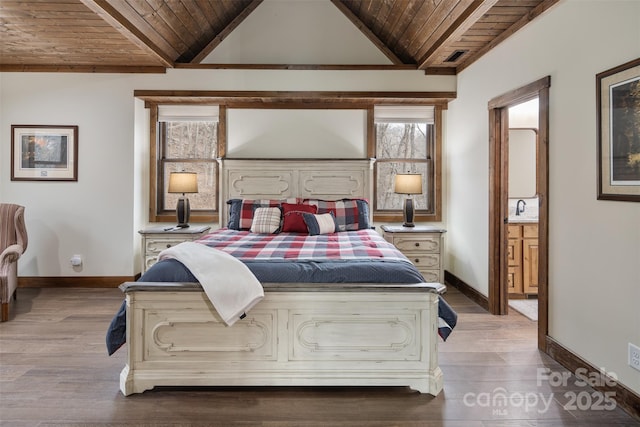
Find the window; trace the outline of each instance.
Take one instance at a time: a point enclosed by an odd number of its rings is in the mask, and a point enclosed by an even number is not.
[[[422,175],[423,194],[413,195],[416,207],[417,220],[439,220],[437,186],[435,158],[436,148],[435,108],[431,106],[375,106],[374,111],[376,150],[376,189],[374,209],[378,220],[397,220],[401,218],[401,212],[406,195],[394,193],[394,182],[396,174],[405,173],[417,173]]]
[[[176,204],[180,194],[167,193],[170,172],[180,171],[196,172],[198,181],[198,193],[188,195],[191,208],[191,222],[213,221],[218,209],[218,196],[217,192],[218,170],[217,158],[218,154],[218,107],[198,105],[173,105],[169,106],[159,105],[158,109],[157,132],[157,146],[155,157],[157,167],[155,175],[156,183],[155,200],[156,221],[174,221]]]

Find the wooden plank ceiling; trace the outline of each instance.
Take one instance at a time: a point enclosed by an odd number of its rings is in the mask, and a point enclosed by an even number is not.
[[[163,72],[168,68],[180,67],[235,68],[380,69],[419,69],[428,74],[456,74],[553,5],[559,0],[316,0],[331,2],[389,59],[392,65],[258,64],[199,64],[264,0],[1,0],[0,5],[0,71],[121,72]]]

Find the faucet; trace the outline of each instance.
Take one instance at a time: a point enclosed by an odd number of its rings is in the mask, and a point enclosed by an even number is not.
[[[525,211],[526,202],[524,200],[520,199],[517,202],[515,213],[516,216],[518,216]],[[520,208],[520,204],[522,203],[522,208]]]

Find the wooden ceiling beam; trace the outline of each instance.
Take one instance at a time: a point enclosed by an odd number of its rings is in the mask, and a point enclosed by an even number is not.
[[[426,69],[431,66],[443,48],[458,39],[467,31],[468,31],[475,22],[492,8],[499,0],[474,0],[457,19],[451,23],[445,32],[431,46],[418,62],[418,69]]]
[[[0,72],[43,72],[54,73],[58,72],[69,73],[128,73],[133,74],[137,73],[158,74],[162,74],[166,73],[166,67],[162,66],[146,66],[108,65],[86,65],[82,64],[72,65],[56,65],[34,64],[0,64]]]
[[[556,4],[560,0],[545,0],[533,9],[526,15],[521,18],[508,28],[497,36],[485,46],[464,59],[455,69],[458,73],[470,65],[513,34],[520,29],[547,10]]]
[[[203,60],[234,30],[261,4],[263,0],[254,0],[249,4],[247,5],[243,11],[239,14],[202,49],[190,62],[192,64],[198,64]]]
[[[271,108],[286,108],[294,104],[298,108],[319,108],[323,105],[335,108],[356,108],[352,105],[372,105],[378,103],[391,104],[440,105],[446,109],[447,104],[458,96],[455,92],[382,92],[378,91],[364,92],[332,91],[209,91],[187,90],[176,91],[168,90],[134,90],[134,96],[148,103],[168,103],[173,102],[203,104],[228,104],[259,107],[261,105],[267,105]]]
[[[157,46],[142,32],[130,22],[115,8],[106,0],[80,0],[83,4],[96,14],[134,44],[150,54],[157,59],[160,63],[166,67],[173,67],[174,59],[170,57]]]
[[[340,0],[331,0],[332,3],[361,31],[366,38],[370,41],[394,64],[399,65],[403,64],[403,61],[384,43]]]

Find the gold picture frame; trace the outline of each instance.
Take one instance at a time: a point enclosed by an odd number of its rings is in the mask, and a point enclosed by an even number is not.
[[[34,125],[11,125],[11,181],[78,181],[78,126]]]
[[[597,114],[598,194],[597,199],[602,200],[629,201],[640,202],[640,131],[640,64],[640,58],[600,73],[596,75]]]

